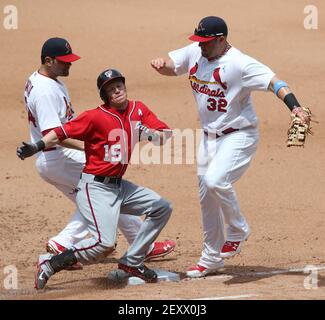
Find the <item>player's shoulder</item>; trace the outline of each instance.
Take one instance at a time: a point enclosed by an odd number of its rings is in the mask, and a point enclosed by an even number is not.
[[[199,46],[199,43],[198,42],[194,42],[190,44],[183,48],[186,50],[189,55],[196,56],[201,56],[201,50]]]
[[[231,59],[240,63],[241,62],[247,58],[247,55],[237,48],[233,46],[232,46],[227,53],[227,57],[228,55]]]
[[[52,81],[54,82],[54,80],[48,78],[44,76],[43,76],[36,71],[35,72],[31,74],[27,81],[29,82],[32,87],[31,93],[38,96],[40,95],[44,96],[45,95],[49,95],[53,93],[55,88],[54,87]]]
[[[170,52],[169,54],[170,56],[174,56],[176,54],[180,54],[190,56],[200,56],[201,54],[201,50],[198,42],[194,42]]]
[[[232,48],[234,49],[233,54],[239,57],[241,62],[246,62],[254,60],[254,61],[257,59],[251,56],[247,53],[240,50],[236,48]]]
[[[229,55],[233,64],[237,65],[238,68],[242,69],[253,61],[255,61],[255,59],[250,56],[246,53],[245,53],[238,49],[234,47],[232,47],[230,51],[229,49]]]
[[[148,112],[146,111],[150,110],[148,106],[143,102],[139,100],[133,100],[135,101],[130,100],[129,101],[131,108],[132,108],[137,112],[139,113]]]

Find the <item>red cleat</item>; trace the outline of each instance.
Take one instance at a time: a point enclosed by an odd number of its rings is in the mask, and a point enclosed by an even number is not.
[[[221,251],[220,256],[222,258],[230,258],[240,253],[242,244],[243,244],[243,241],[226,241],[223,246]]]
[[[148,261],[154,259],[166,256],[167,255],[173,251],[176,245],[176,244],[174,241],[170,240],[165,240],[167,241],[159,242],[154,242],[154,246],[152,250],[146,256],[144,261]]]
[[[198,264],[189,268],[186,273],[187,276],[191,278],[197,278],[204,277],[210,274],[214,274],[224,268],[224,264],[222,260],[212,268],[207,268]]]

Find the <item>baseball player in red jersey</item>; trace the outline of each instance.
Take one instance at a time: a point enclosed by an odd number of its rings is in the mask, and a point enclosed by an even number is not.
[[[138,186],[122,178],[127,168],[134,145],[141,139],[151,141],[156,144],[162,144],[167,136],[171,136],[171,131],[166,124],[158,119],[150,109],[141,102],[128,100],[124,77],[117,70],[109,69],[100,74],[97,81],[97,85],[104,104],[94,109],[86,111],[73,120],[53,130],[35,143],[25,143],[17,149],[17,155],[23,159],[69,138],[84,141],[85,145],[86,163],[82,173],[78,188],[76,199],[78,207],[92,237],[81,241],[58,255],[48,254],[40,255],[35,284],[36,289],[44,288],[49,278],[54,274],[78,262],[85,264],[91,264],[104,258],[114,250],[116,243],[116,234],[119,214],[145,215],[146,216],[134,241],[126,252],[120,259],[118,267],[133,276],[139,277],[148,282],[155,282],[158,274],[144,266],[144,260],[150,245],[157,237],[167,222],[172,211],[171,204],[152,190]]]
[[[64,38],[50,38],[43,45],[41,52],[41,67],[31,75],[26,83],[24,95],[30,128],[31,142],[36,142],[53,128],[57,127],[69,121],[76,116],[72,106],[67,88],[62,81],[57,78],[61,76],[68,76],[72,61],[77,61],[80,57],[73,53],[70,45]],[[83,142],[72,139],[67,139],[58,145],[40,152],[36,156],[36,168],[41,177],[47,182],[54,186],[75,203],[76,195],[73,191],[77,185],[86,160],[83,150],[84,146]],[[51,253],[59,253],[86,237],[89,232],[78,210],[76,210],[66,227],[57,235],[48,240],[46,247],[47,251]],[[142,220],[138,217],[130,215],[121,215],[118,224],[119,228],[130,245],[133,242],[141,226]],[[160,242],[156,242],[151,245],[146,260],[164,256],[174,249],[175,243],[170,240]],[[72,268],[82,268],[81,263]]]
[[[185,47],[169,52],[169,58],[156,58],[151,61],[151,66],[161,74],[173,76],[187,74],[197,104],[203,131],[197,159],[198,164],[199,190],[204,237],[202,254],[197,264],[187,270],[187,276],[192,277],[201,277],[213,273],[224,266],[223,259],[232,257],[240,252],[242,244],[248,237],[250,233],[249,225],[241,211],[233,185],[246,171],[256,151],[259,135],[257,125],[257,119],[250,94],[253,90],[272,91],[282,100],[292,112],[297,114],[301,121],[307,124],[310,120],[285,82],[278,79],[270,68],[258,61],[244,54],[227,42],[228,29],[224,20],[220,17],[208,16],[201,20],[193,35],[189,38],[193,43]],[[227,234],[224,233],[224,221],[227,225]]]

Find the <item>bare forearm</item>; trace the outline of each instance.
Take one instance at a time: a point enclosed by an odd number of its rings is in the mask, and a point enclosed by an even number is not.
[[[309,124],[310,120],[310,116],[306,113],[300,105],[297,99],[293,93],[285,82],[280,80],[278,77],[274,76],[271,81],[268,89],[276,94],[278,98],[282,100],[286,105],[292,113],[296,114],[303,122]]]
[[[67,148],[79,150],[84,151],[84,142],[82,141],[77,140],[68,138],[68,139],[62,141],[58,143],[61,146]]]
[[[56,132],[52,130],[44,136],[41,140],[37,141],[34,143],[30,142],[28,143],[24,142],[17,148],[16,153],[18,157],[22,160],[24,160],[24,159],[32,156],[38,152],[48,148],[50,148],[55,145],[59,142]]]
[[[59,143],[60,142],[55,131],[53,130],[52,130],[43,137],[42,140],[44,142],[45,146],[45,148],[49,148]]]

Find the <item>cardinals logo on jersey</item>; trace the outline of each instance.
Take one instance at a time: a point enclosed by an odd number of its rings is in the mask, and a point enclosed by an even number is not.
[[[216,82],[220,84],[224,90],[227,90],[227,84],[226,82],[222,82],[220,74],[220,68],[216,68],[213,73],[213,76]]]
[[[197,72],[198,68],[198,63],[197,63],[190,69],[189,74],[192,75],[193,75]]]

